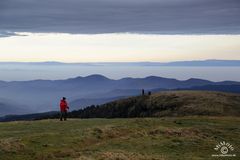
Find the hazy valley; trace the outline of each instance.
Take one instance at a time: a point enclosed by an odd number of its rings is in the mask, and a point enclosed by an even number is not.
[[[52,111],[58,110],[58,103],[62,96],[67,96],[72,110],[78,109],[93,104],[101,104],[122,98],[141,94],[141,90],[145,88],[146,92],[150,91],[155,92],[167,90],[203,90],[218,91],[238,93],[240,92],[240,82],[229,81],[215,82],[199,79],[189,79],[184,81],[173,79],[152,76],[144,78],[124,78],[117,80],[110,79],[101,75],[93,75],[85,77],[79,77],[62,80],[43,80],[21,81],[12,81],[10,82],[0,81],[0,98],[5,99],[5,100],[1,102],[2,109],[0,115],[30,113]]]

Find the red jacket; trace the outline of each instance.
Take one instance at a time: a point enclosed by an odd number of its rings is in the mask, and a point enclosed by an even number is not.
[[[67,111],[67,108],[69,108],[67,102],[65,100],[61,100],[60,103],[60,110],[63,112]]]

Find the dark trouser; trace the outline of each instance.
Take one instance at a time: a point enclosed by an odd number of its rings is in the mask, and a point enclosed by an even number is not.
[[[62,121],[64,119],[65,122],[67,119],[67,111],[61,111],[60,114],[60,121]]]

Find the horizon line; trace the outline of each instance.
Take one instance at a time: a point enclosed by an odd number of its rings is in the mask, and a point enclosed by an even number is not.
[[[82,61],[76,62],[72,62],[56,61],[1,61],[0,59],[0,63],[51,63],[68,64],[79,64],[96,63],[164,63],[181,62],[194,62],[199,61],[197,62],[202,61],[200,62],[209,61],[240,61],[240,59],[210,59],[194,59],[192,60],[183,60],[167,61],[96,61],[80,62]]]

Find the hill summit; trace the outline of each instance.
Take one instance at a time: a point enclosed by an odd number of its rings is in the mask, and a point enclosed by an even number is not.
[[[71,117],[88,118],[112,118],[143,117],[152,117],[175,116],[192,116],[196,115],[209,116],[240,116],[240,95],[220,92],[198,91],[165,91],[149,95],[132,97],[115,101],[98,106],[90,106],[84,109],[76,111],[71,112],[70,115]]]

